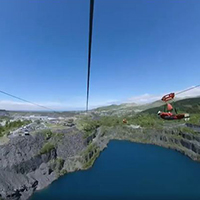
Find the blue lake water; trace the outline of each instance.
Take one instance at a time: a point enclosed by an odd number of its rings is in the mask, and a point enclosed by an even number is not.
[[[100,157],[96,160],[94,166],[88,170],[75,172],[64,176],[60,178],[45,189],[37,192],[32,196],[30,200],[113,200],[121,199],[125,200],[200,200],[200,163],[193,161],[187,157],[175,151],[152,145],[139,144],[123,141],[111,141],[109,144],[107,149],[101,153]]]

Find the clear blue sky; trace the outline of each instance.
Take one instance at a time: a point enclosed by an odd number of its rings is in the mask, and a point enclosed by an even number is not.
[[[90,99],[91,105],[98,105],[114,101],[122,101],[131,97],[146,94],[160,94],[164,92],[180,90],[193,85],[199,84],[200,78],[200,1],[196,0],[95,0],[94,21],[92,54]],[[87,59],[88,43],[89,0],[0,0],[0,64],[1,74],[0,89],[35,102],[51,105],[51,102],[59,103],[71,108],[83,108],[85,104],[86,92]],[[0,95],[0,100],[17,101],[4,95]]]

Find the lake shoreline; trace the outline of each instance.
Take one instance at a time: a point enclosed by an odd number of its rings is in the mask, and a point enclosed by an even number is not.
[[[70,157],[65,158],[65,152],[68,151],[69,146],[67,146],[63,141],[66,139],[59,140],[57,136],[50,139],[50,141],[55,140],[58,142],[58,147],[54,148],[48,152],[42,155],[38,155],[37,159],[41,159],[37,167],[34,159],[29,169],[29,165],[19,165],[19,169],[20,171],[22,166],[28,173],[25,177],[35,174],[36,180],[33,180],[29,187],[25,182],[25,190],[23,184],[19,183],[20,190],[14,191],[11,190],[10,193],[4,193],[8,198],[6,199],[12,200],[16,199],[25,200],[29,199],[35,190],[41,190],[45,188],[60,177],[67,173],[71,173],[76,171],[85,170],[91,168],[96,160],[102,152],[112,140],[121,140],[145,144],[150,144],[160,146],[166,148],[172,149],[178,151],[196,161],[200,161],[200,142],[200,138],[198,134],[184,133],[177,129],[164,129],[160,130],[145,128],[133,128],[127,125],[128,126],[104,127],[100,127],[92,133],[89,137],[82,140],[80,134],[79,139],[83,145],[80,150],[80,143],[77,143],[77,153]],[[75,132],[71,134],[72,144],[76,136],[78,130],[74,129]],[[33,163],[37,168],[37,171],[31,171]],[[44,136],[39,135],[35,138],[40,137],[40,141],[45,140]],[[13,174],[16,179],[24,179]],[[23,139],[23,142],[28,142],[28,140]],[[35,143],[33,138],[34,146]],[[75,147],[72,145],[73,149]],[[18,145],[18,142],[15,143]],[[61,145],[60,143],[64,143]]]
[[[200,196],[197,182],[198,178],[192,175],[200,170],[200,165],[198,162],[194,162],[188,158],[177,152],[153,145],[149,144],[145,145],[128,141],[111,140],[107,149],[101,153],[92,168],[88,170],[78,171],[75,173],[71,173],[54,182],[44,191],[37,191],[30,200],[40,200],[45,198],[51,200],[56,198],[60,200],[69,199],[83,199],[82,195],[90,199],[93,197],[96,199],[110,199],[110,194],[114,198],[119,197],[118,195],[126,196],[126,199],[133,199],[135,193],[135,200],[148,199],[163,199],[167,199],[165,196],[177,197],[177,199],[184,199],[182,193],[182,188],[187,188],[187,180],[192,178],[196,181],[190,180],[193,188],[194,187],[195,192],[189,190],[185,190],[186,195],[185,199],[194,199],[191,194]],[[143,181],[147,182],[152,181],[151,185],[143,185]],[[184,163],[188,163],[188,169],[184,169],[187,165],[182,166]],[[141,190],[144,192],[140,195],[136,192]],[[198,169],[193,169],[192,165],[197,166]],[[114,187],[119,186],[118,190]],[[188,174],[184,174],[187,170]],[[108,185],[106,187],[106,181]],[[59,195],[60,192],[63,195]]]

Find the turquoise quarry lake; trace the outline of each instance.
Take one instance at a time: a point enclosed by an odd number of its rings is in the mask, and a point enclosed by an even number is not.
[[[109,144],[107,149],[101,153],[100,157],[96,160],[94,166],[88,170],[75,172],[64,176],[60,178],[45,189],[37,192],[29,199],[31,200],[111,200],[113,199],[132,200],[195,200],[200,199],[200,163],[193,161],[187,157],[175,151],[152,145],[139,144],[123,141],[111,141]]]

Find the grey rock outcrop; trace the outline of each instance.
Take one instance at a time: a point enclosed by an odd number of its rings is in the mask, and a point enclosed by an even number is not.
[[[200,161],[200,136],[197,132],[196,134],[191,133],[183,132],[178,129],[174,128],[175,129],[170,129],[166,128],[162,130],[150,129],[142,129],[144,128],[136,129],[132,129],[128,127],[124,128],[119,128],[118,126],[118,128],[107,130],[105,136],[103,136],[109,139],[109,140],[112,139],[127,140],[140,143],[145,143],[152,144],[176,150],[186,155],[192,159],[198,161]]]
[[[47,142],[47,140],[43,134],[38,133],[34,136],[16,137],[11,139],[8,144],[0,146],[0,198],[8,200],[25,200],[29,198],[35,190],[41,189],[49,185],[49,184],[60,176],[59,172],[63,169],[73,171],[82,167],[80,160],[75,158],[85,147],[83,138],[81,133],[71,134],[62,134],[62,140],[57,141],[53,137],[51,142],[55,144],[55,148],[51,149],[47,152],[43,153],[40,152],[43,147],[45,143],[49,142],[49,138]]]

